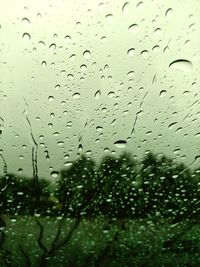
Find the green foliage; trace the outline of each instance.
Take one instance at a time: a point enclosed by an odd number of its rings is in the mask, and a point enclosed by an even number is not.
[[[177,163],[165,156],[157,156],[151,153],[146,154],[144,158],[140,162],[135,160],[130,153],[124,152],[117,158],[110,155],[103,157],[98,167],[95,161],[83,155],[72,163],[70,167],[60,171],[60,176],[57,182],[56,188],[52,195],[49,191],[49,182],[43,179],[39,179],[39,190],[35,191],[34,180],[9,174],[5,177],[0,177],[0,208],[2,213],[13,214],[29,214],[33,215],[36,213],[46,216],[56,216],[60,215],[65,216],[94,216],[103,215],[108,217],[121,218],[141,218],[150,217],[169,218],[175,221],[181,220],[184,218],[198,218],[200,209],[198,200],[200,199],[200,185],[199,187],[200,172],[198,169],[193,172],[182,163]]]

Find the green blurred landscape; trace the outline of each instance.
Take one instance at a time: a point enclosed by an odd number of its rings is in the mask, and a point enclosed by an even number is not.
[[[0,224],[1,229],[0,250],[1,266],[152,266],[200,266],[199,254],[200,250],[200,169],[192,170],[181,163],[177,163],[163,155],[155,155],[150,152],[140,161],[133,157],[131,153],[124,152],[117,158],[113,156],[105,156],[98,166],[93,159],[82,155],[67,168],[63,169],[59,172],[55,188],[50,182],[35,175],[32,179],[11,174],[7,174],[0,178],[1,219]]]

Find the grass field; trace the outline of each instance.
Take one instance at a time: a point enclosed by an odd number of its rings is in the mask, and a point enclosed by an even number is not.
[[[154,222],[150,220],[132,220],[128,219],[118,220],[109,220],[101,217],[89,219],[77,219],[37,217],[1,216],[6,223],[5,227],[1,229],[1,235],[0,266],[30,266],[35,267],[42,266],[59,267],[70,266],[96,266],[114,266],[118,267],[133,266],[194,266],[200,266],[200,225],[185,221],[172,226],[168,221],[160,221]]]

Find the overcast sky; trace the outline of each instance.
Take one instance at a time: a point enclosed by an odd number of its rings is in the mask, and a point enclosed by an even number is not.
[[[50,175],[52,171],[57,171],[65,166],[76,157],[77,153],[85,153],[98,160],[106,153],[113,153],[117,155],[125,149],[140,157],[147,149],[159,153],[164,153],[190,165],[200,153],[200,95],[199,91],[200,61],[200,0],[184,0],[180,1],[166,0],[127,1],[116,0],[106,1],[88,0],[66,1],[56,0],[52,1],[42,0],[29,1],[19,0],[0,0],[0,108],[0,147],[3,158],[0,162],[1,174],[3,171],[4,159],[10,172],[32,176],[32,147],[37,154],[39,176],[54,178]],[[197,160],[193,167],[197,166],[200,162]],[[115,142],[120,140],[124,140],[121,144]]]

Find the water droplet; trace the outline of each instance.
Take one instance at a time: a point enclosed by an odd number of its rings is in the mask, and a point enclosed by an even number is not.
[[[102,132],[103,131],[103,127],[99,126],[97,126],[96,129],[97,132]]]
[[[84,51],[83,55],[86,59],[90,58],[91,54],[92,53],[88,50]]]
[[[73,42],[72,41],[72,40],[70,36],[68,35],[64,37],[66,38],[65,39],[67,43]]]
[[[149,54],[147,50],[143,50],[141,53],[141,55],[143,58],[147,58],[149,55]]]
[[[50,50],[53,51],[56,49],[56,44],[54,43],[52,43],[49,47]]]
[[[55,87],[56,90],[60,89],[60,84],[57,84]]]
[[[127,144],[128,143],[124,140],[119,140],[114,143],[114,145],[118,148],[125,148]]]
[[[105,17],[106,21],[109,23],[111,23],[113,20],[113,15],[111,14],[107,14]]]
[[[68,74],[67,76],[68,80],[73,80],[74,78],[75,77],[71,74]]]
[[[25,41],[27,41],[31,40],[31,37],[29,33],[24,33],[23,36],[22,36]]]
[[[51,174],[52,178],[57,178],[59,173],[56,171],[52,171]]]
[[[95,100],[96,99],[99,99],[101,95],[101,91],[99,89],[94,95]]]
[[[136,33],[137,32],[139,28],[138,24],[133,24],[129,26],[128,30],[132,33]]]
[[[130,7],[130,6],[129,2],[125,2],[122,8],[122,13],[125,15],[127,15],[129,11]]]
[[[113,98],[115,96],[115,92],[114,91],[110,91],[108,94],[108,97]]]
[[[64,165],[64,166],[69,167],[74,163],[71,161],[67,161],[69,162],[65,162]]]
[[[139,9],[140,10],[144,7],[144,3],[142,1],[140,2],[135,6]]]
[[[177,123],[178,122],[174,122],[170,124],[169,124],[168,128],[170,129],[174,128],[174,127]]]
[[[74,54],[73,54],[68,58],[72,61],[75,59],[76,55]]]
[[[27,25],[31,23],[30,22],[28,18],[24,17],[23,19],[22,17],[22,22]]]
[[[165,12],[165,16],[166,18],[170,18],[172,16],[173,10],[174,9],[170,8],[166,10],[168,11]]]
[[[166,95],[167,91],[165,90],[161,90],[159,95],[160,97],[164,97]]]
[[[134,73],[134,71],[129,71],[127,74],[128,77],[133,77]]]
[[[49,96],[48,99],[50,102],[54,100],[54,97],[53,96]]]
[[[42,61],[41,65],[43,66],[41,67],[46,67],[47,65],[46,61]]]
[[[187,72],[187,73],[191,71],[193,67],[192,63],[188,60],[183,59],[180,59],[176,60],[169,64],[169,68],[172,69],[178,70],[180,71]]]
[[[80,67],[80,68],[82,71],[86,71],[87,70],[87,66],[84,64],[83,63]]]
[[[80,99],[80,93],[75,93],[71,96],[75,99]]]
[[[135,49],[134,48],[130,48],[127,52],[128,56],[133,56],[135,53]]]

